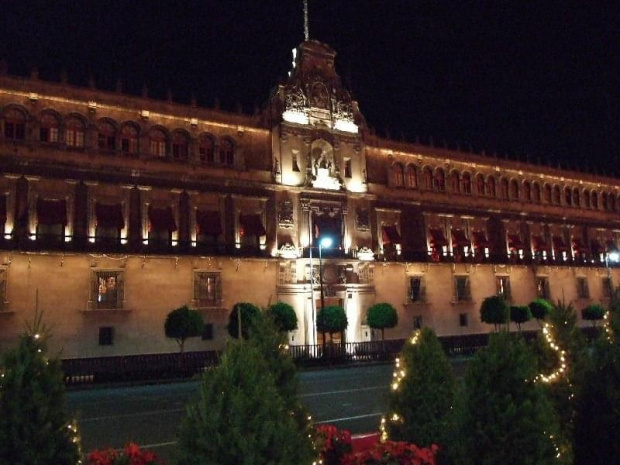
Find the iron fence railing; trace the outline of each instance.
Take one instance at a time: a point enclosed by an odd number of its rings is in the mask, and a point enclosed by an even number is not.
[[[201,351],[197,352],[151,354],[105,357],[65,359],[61,361],[65,383],[69,386],[76,385],[129,382],[159,381],[173,379],[191,378],[217,365],[221,354],[217,351]],[[350,343],[338,343],[322,345],[294,345],[289,347],[290,354],[298,366],[304,367],[337,365],[350,363],[394,360],[409,340],[405,339],[391,339],[383,341],[373,341]],[[438,339],[448,357],[470,356],[488,344],[490,334],[472,334],[468,335],[443,336]],[[587,327],[581,329],[588,340],[596,337],[600,328]],[[522,336],[528,341],[534,340],[540,331],[523,331]]]

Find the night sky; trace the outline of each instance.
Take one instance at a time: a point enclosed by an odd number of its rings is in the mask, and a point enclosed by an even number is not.
[[[346,85],[350,88],[368,122],[378,133],[397,139],[429,141],[484,151],[499,156],[595,172],[619,172],[620,146],[617,135],[620,123],[620,6],[615,2],[496,1],[424,2],[412,0],[310,0],[310,37],[328,43],[338,52],[336,66]],[[92,73],[99,88],[112,90],[120,77],[126,93],[139,94],[145,82],[153,98],[164,98],[169,88],[177,101],[188,102],[193,92],[200,105],[212,107],[217,97],[223,109],[234,109],[239,102],[247,113],[266,101],[272,88],[284,79],[290,67],[291,49],[303,41],[302,0],[206,0],[56,1],[0,0],[0,58],[7,61],[10,74],[27,76],[31,67],[37,65],[41,79],[58,80],[64,67],[71,83],[85,86]]]

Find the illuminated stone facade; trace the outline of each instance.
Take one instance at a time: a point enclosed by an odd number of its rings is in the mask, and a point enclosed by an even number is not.
[[[578,310],[593,302],[605,302],[617,277],[614,264],[620,232],[620,192],[617,180],[463,152],[384,139],[374,135],[334,69],[335,52],[320,42],[306,41],[296,50],[289,80],[276,89],[263,111],[251,116],[37,80],[0,76],[0,228],[0,348],[10,346],[38,306],[54,335],[52,345],[69,357],[174,351],[176,346],[162,335],[166,313],[184,304],[201,310],[208,324],[203,337],[188,343],[188,350],[221,348],[227,337],[225,325],[235,302],[248,301],[263,307],[278,300],[290,302],[297,312],[300,327],[290,335],[292,345],[317,342],[313,321],[321,304],[318,266],[322,265],[325,303],[344,305],[349,321],[347,341],[370,340],[374,335],[364,324],[365,311],[375,302],[388,301],[399,310],[399,327],[386,331],[388,337],[406,337],[415,326],[428,325],[442,335],[486,332],[490,328],[479,322],[478,309],[484,298],[502,291],[513,304],[525,304],[538,296],[574,302]],[[319,250],[319,238],[332,237],[333,248]]]

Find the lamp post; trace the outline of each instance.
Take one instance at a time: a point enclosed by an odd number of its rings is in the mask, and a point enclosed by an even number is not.
[[[323,278],[322,254],[322,248],[330,248],[332,244],[332,239],[329,237],[322,237],[319,242],[319,270],[320,292],[321,306],[321,310],[324,309],[324,299]]]

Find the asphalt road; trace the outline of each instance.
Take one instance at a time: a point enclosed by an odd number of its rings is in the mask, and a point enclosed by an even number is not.
[[[198,382],[185,382],[170,384],[126,387],[113,387],[67,392],[67,408],[78,420],[84,451],[105,447],[119,448],[131,441],[151,450],[164,459],[169,460],[174,450],[176,430],[185,412],[185,406],[198,392]],[[300,372],[301,399],[310,411],[316,423],[329,423],[356,433],[377,431],[381,415],[386,410],[386,395],[392,375],[393,365],[387,364]]]

